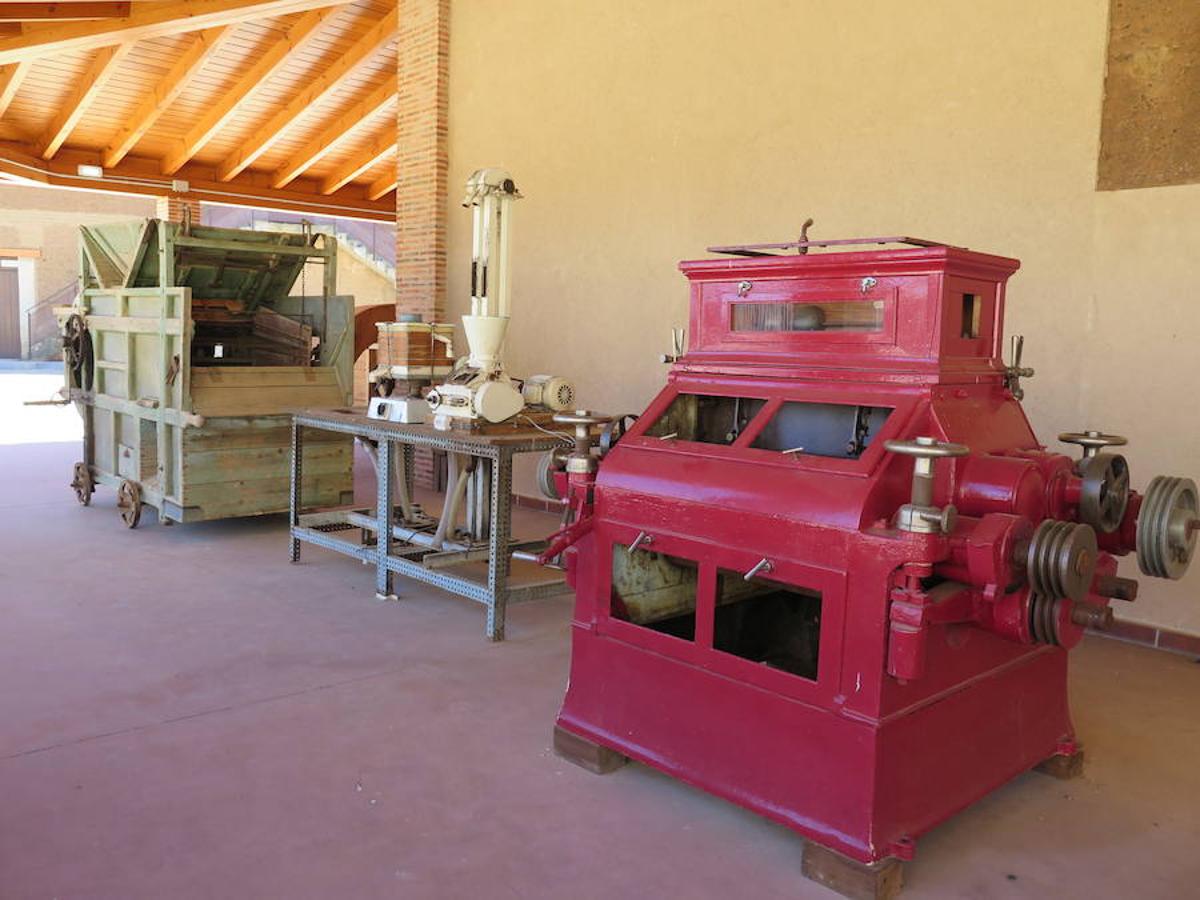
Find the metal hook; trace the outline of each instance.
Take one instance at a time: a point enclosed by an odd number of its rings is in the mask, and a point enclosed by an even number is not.
[[[811,217],[806,219],[802,225],[801,231],[798,243],[802,245],[797,248],[798,255],[807,255],[809,248],[806,244],[809,240],[808,235],[808,229],[815,223]]]

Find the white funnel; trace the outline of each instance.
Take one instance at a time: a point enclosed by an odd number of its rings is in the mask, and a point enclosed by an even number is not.
[[[492,371],[500,368],[500,355],[510,318],[506,316],[479,316],[463,315],[462,320],[470,352],[470,365],[484,371]]]

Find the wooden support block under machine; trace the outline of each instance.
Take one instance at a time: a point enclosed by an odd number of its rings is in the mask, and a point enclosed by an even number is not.
[[[596,774],[609,774],[623,766],[629,761],[628,757],[613,750],[590,741],[556,725],[554,729],[553,745],[555,753],[564,759]]]
[[[1077,746],[1070,752],[1055,754],[1037,765],[1033,770],[1061,780],[1067,780],[1082,776],[1083,771],[1084,753],[1082,746]]]
[[[902,885],[903,863],[897,858],[888,858],[872,864],[861,863],[816,843],[806,842],[803,854],[802,871],[804,876],[852,900],[889,900],[899,895]]]

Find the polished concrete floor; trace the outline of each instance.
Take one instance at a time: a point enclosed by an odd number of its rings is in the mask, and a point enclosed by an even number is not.
[[[288,566],[282,518],[160,528],[151,513],[136,532],[120,527],[111,491],[101,491],[90,509],[79,508],[66,485],[78,448],[72,443],[18,443],[14,438],[0,449],[0,898],[685,897],[823,898],[835,896],[800,877],[801,842],[785,829],[635,764],[602,778],[561,762],[550,750],[551,725],[566,681],[569,607],[564,599],[512,609],[506,643],[484,642],[482,607],[432,590],[404,585],[401,603],[375,602],[370,571],[350,560],[307,547],[301,566]],[[921,839],[904,896],[915,898],[1113,897],[1170,898],[1200,896],[1200,666],[1192,660],[1097,638],[1074,653],[1073,689],[1077,726],[1090,754],[1085,778],[1067,783],[1027,774]],[[522,528],[545,528],[545,520],[527,514]]]

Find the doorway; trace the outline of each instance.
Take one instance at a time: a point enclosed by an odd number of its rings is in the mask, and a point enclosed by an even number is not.
[[[17,268],[0,267],[0,358],[21,358],[20,302],[19,293],[19,277]]]

